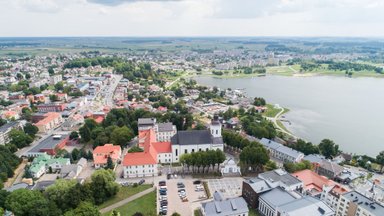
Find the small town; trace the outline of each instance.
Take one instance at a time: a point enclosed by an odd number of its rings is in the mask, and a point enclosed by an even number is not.
[[[0,136],[1,180],[0,205],[2,215],[136,215],[180,215],[193,216],[234,215],[246,216],[305,215],[323,216],[366,215],[384,216],[384,177],[381,173],[384,162],[384,153],[380,153],[376,158],[343,152],[331,139],[324,139],[317,145],[298,138],[284,127],[286,109],[277,104],[269,104],[262,97],[250,98],[243,89],[223,89],[199,85],[190,75],[192,69],[198,74],[204,61],[209,65],[213,58],[200,54],[195,66],[185,63],[177,56],[163,56],[162,61],[152,60],[155,56],[132,60],[129,56],[105,54],[100,52],[82,52],[84,53],[40,56],[24,58],[1,59],[1,118]],[[260,67],[293,58],[282,59],[270,53],[257,63]],[[218,70],[232,63],[228,62],[215,65]],[[193,54],[182,53],[185,58],[196,58]],[[177,59],[170,64],[169,58]],[[231,56],[236,54],[222,53]]]

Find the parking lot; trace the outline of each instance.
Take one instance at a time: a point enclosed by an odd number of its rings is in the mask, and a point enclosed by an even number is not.
[[[200,201],[205,200],[206,195],[204,189],[200,191],[195,191],[196,187],[193,183],[193,179],[185,179],[178,178],[166,180],[167,191],[167,195],[166,195],[168,203],[167,208],[167,215],[172,215],[172,213],[176,212],[184,216],[192,216],[193,212],[196,208],[200,207]],[[179,190],[183,188],[178,188],[178,183],[183,183],[185,187],[185,197],[184,202],[179,196]],[[160,194],[158,189],[158,195],[157,209],[159,213],[160,207]]]
[[[212,194],[216,191],[221,192],[224,197],[227,198],[241,196],[242,190],[242,183],[243,179],[239,177],[234,178],[215,179],[211,179],[207,180],[208,182],[208,186],[210,190],[211,194]]]

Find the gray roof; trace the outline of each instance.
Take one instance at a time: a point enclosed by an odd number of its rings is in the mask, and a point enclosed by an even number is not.
[[[218,201],[214,200],[206,203],[202,203],[203,208],[206,216],[220,216],[235,215],[239,215],[244,213],[248,213],[249,211],[246,201],[241,197],[235,197],[237,198],[232,198],[224,200]]]
[[[76,164],[71,164],[67,165],[63,165],[60,172],[61,175],[64,176],[68,175],[69,173],[73,171],[76,172],[77,168],[78,165]]]
[[[161,132],[173,131],[173,124],[169,122],[165,123],[159,123],[158,126],[158,131]]]
[[[52,181],[48,180],[49,181],[42,181],[38,182],[34,185],[33,190],[44,190],[48,187],[54,184],[55,182],[56,181]]]
[[[293,201],[297,199],[296,198],[286,191],[285,191],[279,187],[277,187],[268,192],[261,195],[260,198],[261,199],[263,200],[269,205],[275,209],[276,209],[276,207],[280,206]]]
[[[323,169],[331,171],[336,175],[341,174],[344,169],[344,168],[336,163],[323,159],[320,163],[320,167],[324,168]]]
[[[260,173],[258,177],[267,181],[276,182],[281,182],[288,186],[298,184],[303,182],[299,180],[299,179],[288,173],[280,169],[276,169],[278,170],[267,171],[269,172]]]
[[[20,122],[16,121],[12,121],[12,122],[7,123],[1,126],[0,128],[0,132],[3,133],[9,130],[10,129],[14,128],[19,126]]]
[[[304,155],[303,153],[288,147],[281,144],[265,138],[262,138],[259,142],[267,148],[270,149],[274,149],[274,150],[282,153],[286,155],[288,155],[295,158],[299,157],[300,155]]]
[[[355,191],[351,191],[342,195],[342,197],[351,202],[353,202],[359,206],[367,211],[372,213],[372,215],[380,216],[384,215],[384,207],[376,202],[373,201],[367,197]]]
[[[56,138],[55,139],[53,135],[51,136],[50,136],[41,141],[41,142],[30,150],[29,153],[33,153],[40,152],[41,149],[53,149],[61,142],[69,136],[67,135],[62,135],[60,139]]]
[[[25,183],[17,183],[19,184],[15,184],[10,187],[6,189],[6,191],[11,192],[12,192],[18,189],[25,189],[29,187],[29,185]]]
[[[206,130],[192,130],[190,131],[180,131],[175,135],[171,138],[171,142],[174,146],[176,144],[183,145],[204,144],[222,144],[222,138],[218,139],[213,139],[212,135],[211,135],[210,131]]]
[[[315,154],[311,154],[306,156],[302,159],[305,160],[310,161],[312,163],[320,163],[324,158],[325,160],[325,157],[321,155]]]
[[[289,213],[289,215],[306,215],[317,216],[330,215],[334,215],[334,211],[326,204],[322,201],[313,197],[309,196],[302,197],[304,198],[294,200],[279,207],[279,212],[284,213]]]
[[[138,123],[139,127],[141,125],[154,125],[156,121],[156,119],[152,118],[140,118],[138,119]]]
[[[259,194],[260,193],[264,193],[262,192],[268,191],[272,189],[267,183],[266,181],[260,178],[254,178],[252,179],[246,180],[245,183],[249,185],[253,190],[254,191]]]

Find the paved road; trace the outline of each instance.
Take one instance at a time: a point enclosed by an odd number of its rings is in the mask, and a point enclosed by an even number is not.
[[[288,135],[297,139],[298,139],[298,137],[288,131],[287,131],[281,127],[279,125],[277,122],[282,114],[283,114],[285,110],[284,108],[279,108],[281,109],[279,113],[277,113],[274,117],[270,118],[266,118],[270,120],[271,120],[278,129],[282,132]]]
[[[114,204],[100,210],[101,214],[106,213],[124,205],[132,201],[145,195],[150,193],[156,189],[153,187],[151,188],[150,188],[134,195],[129,197]]]

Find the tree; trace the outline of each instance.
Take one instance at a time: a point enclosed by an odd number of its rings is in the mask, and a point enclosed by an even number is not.
[[[53,94],[51,95],[49,95],[49,97],[50,101],[55,102],[55,101],[59,101],[59,99],[57,95]]]
[[[25,76],[25,78],[29,80],[31,78],[31,74],[30,73],[26,73]]]
[[[7,198],[10,194],[11,193],[5,190],[0,190],[0,208],[5,208],[5,202]]]
[[[109,169],[113,170],[114,168],[114,164],[111,157],[109,155],[107,159],[107,164],[106,168]]]
[[[56,83],[54,86],[56,91],[58,92],[59,91],[63,91],[64,89],[64,83],[60,81],[61,82]]]
[[[49,67],[48,70],[49,75],[52,76],[54,75],[54,71],[53,67]]]
[[[179,213],[175,212],[170,216],[181,216]]]
[[[320,143],[318,147],[321,154],[325,156],[327,159],[331,158],[335,156],[339,153],[339,146],[335,144],[332,140],[327,139],[323,139]]]
[[[243,170],[247,171],[250,169],[253,171],[259,172],[263,170],[263,166],[269,161],[269,155],[267,150],[262,146],[258,143],[253,142],[248,146],[244,148],[240,154],[240,161],[243,166]]]
[[[113,196],[117,193],[119,189],[119,185],[115,182],[115,175],[113,171],[109,170],[101,169],[94,172],[91,177],[92,182],[90,183],[91,189],[93,193],[94,200],[96,204],[100,204],[107,200],[109,198]]]
[[[24,132],[32,137],[36,137],[35,136],[37,133],[39,129],[34,125],[28,122],[27,124],[26,122],[26,124],[23,129],[24,129]]]
[[[110,216],[120,216],[120,212],[116,211],[118,210],[113,210]]]
[[[52,185],[47,188],[44,193],[48,200],[52,201],[57,204],[56,205],[60,207],[61,210],[65,211],[73,207],[68,204],[69,200],[67,200],[68,193],[70,193],[71,188],[75,186],[77,184],[76,180],[69,180],[59,179]]]
[[[270,160],[269,160],[266,164],[264,168],[265,168],[266,171],[269,171],[274,170],[278,168],[275,162]]]
[[[126,126],[118,128],[117,128],[112,132],[111,137],[111,141],[114,145],[115,144],[123,146],[127,145],[130,140],[134,137],[134,135],[133,131]]]
[[[75,140],[79,138],[79,135],[77,131],[72,131],[69,137],[71,141],[72,140]]]
[[[71,153],[72,158],[75,162],[76,161],[80,159],[80,151],[76,148],[75,147]]]
[[[84,142],[89,142],[91,139],[91,134],[90,130],[87,125],[82,126],[79,130],[79,133],[81,137],[81,140]]]
[[[266,104],[266,103],[265,99],[260,97],[259,99],[259,97],[255,97],[254,99],[254,103],[252,103],[256,106],[265,106]]]
[[[384,165],[384,151],[381,151],[376,157],[376,161],[381,167],[380,166],[380,171],[381,173]]]
[[[25,107],[23,108],[22,109],[22,118],[28,121],[31,121],[32,117],[32,110],[30,108],[26,107]]]
[[[30,145],[30,144],[33,140],[32,138],[23,131],[14,129],[13,128],[10,132],[9,136],[11,141],[10,142],[10,143],[15,144],[18,148],[22,148]]]
[[[59,211],[54,203],[49,201],[44,197],[40,191],[25,189],[19,189],[12,192],[7,198],[5,203],[6,209],[12,211],[15,215],[20,216],[37,216],[46,215],[48,216],[61,215],[60,211]]]
[[[82,202],[76,209],[69,211],[64,214],[64,216],[101,216],[101,214],[96,206],[89,202]]]
[[[145,151],[141,148],[137,146],[134,146],[128,150],[128,153],[141,152]]]

